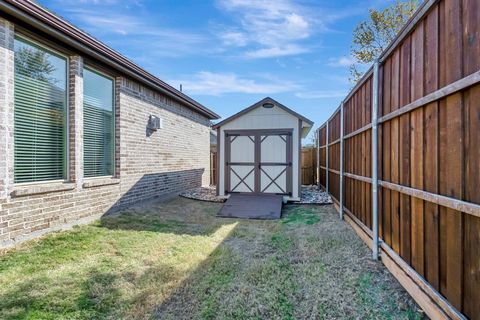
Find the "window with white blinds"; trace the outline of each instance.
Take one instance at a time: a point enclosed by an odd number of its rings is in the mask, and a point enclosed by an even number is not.
[[[17,36],[14,43],[15,58],[14,75],[14,181],[18,183],[66,179],[66,119],[67,113],[66,109],[67,101],[66,91],[67,87],[67,59],[53,52]]]
[[[114,175],[114,141],[114,84],[112,79],[101,74],[89,68],[85,68],[83,73],[84,79],[84,177],[110,176]]]

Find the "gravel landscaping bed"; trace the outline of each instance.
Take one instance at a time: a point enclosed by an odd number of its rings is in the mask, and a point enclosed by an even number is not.
[[[325,192],[321,190],[318,186],[314,185],[309,185],[311,186],[302,186],[301,197],[301,201],[296,203],[300,204],[331,204],[333,203],[331,197]]]
[[[331,197],[327,193],[323,191],[317,186],[313,185],[309,186],[302,186],[301,199],[297,204],[331,204],[332,202]],[[200,187],[191,189],[184,192],[179,195],[182,197],[197,200],[222,203],[226,199],[216,196],[215,186],[209,186],[207,187]]]

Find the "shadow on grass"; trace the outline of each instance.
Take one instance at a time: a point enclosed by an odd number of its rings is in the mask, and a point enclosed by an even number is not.
[[[155,305],[155,288],[148,287],[150,283],[157,283],[162,285],[180,276],[174,269],[166,265],[158,264],[148,268],[139,275],[133,272],[127,272],[119,273],[114,270],[98,270],[94,267],[89,270],[86,276],[82,276],[80,281],[74,274],[54,279],[46,275],[35,276],[17,284],[14,289],[0,295],[1,319],[114,319],[135,318],[139,319],[148,317]],[[125,293],[129,285],[146,287],[136,294],[127,297]],[[138,313],[131,311],[133,305]]]
[[[53,234],[41,240],[30,249],[0,257],[0,283],[4,280],[1,275],[19,274],[23,277],[10,278],[15,284],[0,290],[0,318],[11,319],[27,318],[40,319],[64,319],[144,318],[159,308],[159,304],[172,307],[174,315],[185,311],[184,318],[189,318],[189,312],[207,317],[216,313],[217,296],[212,295],[220,288],[231,284],[239,271],[237,267],[242,263],[240,252],[251,253],[255,240],[260,235],[269,233],[279,223],[266,221],[240,221],[232,219],[216,218],[215,215],[221,205],[212,203],[203,203],[181,198],[166,202],[151,203],[148,207],[131,208],[118,214],[105,216],[97,223],[70,231]],[[185,252],[195,250],[195,246],[187,247],[182,244],[199,241],[213,241],[218,242],[199,264],[189,265],[184,261],[190,268],[186,270],[174,264],[167,264],[152,258],[153,262],[140,255],[145,261],[140,263],[140,270],[129,270],[122,266],[124,259],[132,259],[130,251],[135,251],[139,243],[147,243],[149,238],[153,241],[169,240],[184,241],[167,245],[168,252],[160,251],[156,256],[172,255],[181,257]],[[184,302],[191,293],[196,302],[199,296],[205,297],[203,304],[195,311],[179,303],[179,299]],[[202,278],[190,293],[176,291],[198,277]],[[281,247],[285,240],[279,235],[271,245],[266,245],[266,253]],[[234,226],[219,235],[219,230],[228,226]],[[74,266],[95,257],[80,268]],[[177,301],[174,303],[159,303],[159,299],[163,301]],[[250,275],[258,283],[256,275]]]
[[[216,218],[216,214],[220,209],[222,204],[218,203],[202,202],[196,202],[192,200],[179,197],[166,202],[161,199],[150,201],[147,206],[143,205],[132,206],[117,213],[105,215],[100,219],[100,226],[112,230],[142,231],[164,233],[171,233],[180,235],[201,236],[208,236],[212,234],[216,231],[223,225],[232,222]]]
[[[163,201],[188,189],[199,187],[202,185],[202,177],[204,174],[205,169],[191,169],[185,170],[147,173],[140,176],[135,174],[129,175],[123,178],[119,188],[115,191],[117,195],[120,194],[120,197],[108,207],[100,207],[96,210],[101,210],[105,216],[117,213],[126,209],[132,206],[136,206],[153,201]],[[169,154],[156,154],[160,157],[169,157]],[[92,190],[96,190],[95,186]]]
[[[35,276],[25,281],[16,284],[15,288],[0,296],[0,310],[2,310],[2,318],[7,319],[57,319],[61,315],[65,318],[74,318],[89,319],[106,317],[115,314],[122,295],[114,284],[118,276],[110,272],[104,272],[93,269],[88,273],[88,279],[79,283],[74,279],[74,275],[53,279],[47,275]]]
[[[47,319],[193,319],[279,319],[337,317],[347,316],[361,318],[386,313],[364,313],[381,307],[369,298],[357,300],[369,306],[352,307],[343,305],[332,309],[328,301],[337,301],[340,297],[353,305],[357,304],[355,286],[363,272],[358,264],[352,276],[343,271],[338,273],[337,269],[349,266],[348,256],[352,247],[368,257],[368,252],[350,229],[342,228],[330,230],[337,217],[326,207],[285,206],[280,221],[239,220],[214,217],[221,205],[177,198],[165,203],[151,203],[146,207],[131,208],[119,214],[105,216],[98,223],[52,238],[34,252],[0,260],[7,264],[0,268],[0,274],[19,264],[29,263],[29,258],[39,262],[30,270],[25,264],[17,273],[29,270],[28,276],[19,279],[0,295],[0,317],[8,319],[28,318]],[[390,304],[386,304],[393,317],[401,313]],[[88,259],[89,255],[95,258],[76,269],[74,264]],[[68,261],[71,269],[57,274],[54,270],[64,268]],[[332,238],[341,240],[326,247]],[[328,229],[322,226],[324,221],[330,223]],[[351,286],[347,283],[350,278],[354,279]],[[357,239],[356,244],[346,242]],[[370,291],[360,291],[363,296]],[[91,239],[86,234],[94,235]]]
[[[196,235],[209,236],[216,232],[221,226],[232,223],[232,221],[251,221],[260,219],[253,219],[245,220],[233,218],[220,218],[216,216],[223,204],[219,203],[203,202],[177,197],[172,201],[165,202],[161,200],[150,202],[145,209],[145,205],[139,206],[133,206],[129,208],[113,214],[105,215],[100,219],[100,226],[112,230],[146,231],[150,232],[171,233],[182,235]],[[280,223],[287,224],[293,224],[297,223],[310,225],[320,222],[319,216],[311,206],[299,205],[284,205],[282,211]]]

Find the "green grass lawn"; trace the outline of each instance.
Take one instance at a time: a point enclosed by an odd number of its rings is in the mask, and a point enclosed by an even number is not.
[[[381,264],[371,261],[369,250],[346,224],[338,220],[336,212],[331,206],[286,206],[281,221],[251,221],[214,218],[221,205],[178,198],[165,203],[153,203],[131,209],[92,224],[49,235],[39,240],[26,243],[0,257],[0,319],[295,319],[395,319],[420,318],[417,307],[400,286]]]

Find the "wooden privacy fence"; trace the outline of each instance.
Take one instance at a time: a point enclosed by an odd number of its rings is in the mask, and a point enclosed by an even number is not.
[[[416,14],[346,98],[328,121],[317,130],[319,162],[319,183],[331,193],[338,205],[340,213],[372,249],[374,256],[379,252],[382,261],[431,318],[480,319],[480,42],[480,0],[432,0],[423,2]]]
[[[213,186],[217,184],[216,177],[217,177],[216,172],[217,174],[217,152],[211,151],[210,154],[210,185]]]
[[[304,185],[311,185],[317,183],[316,179],[317,157],[317,152],[316,148],[312,147],[303,147],[301,153],[301,183]]]

